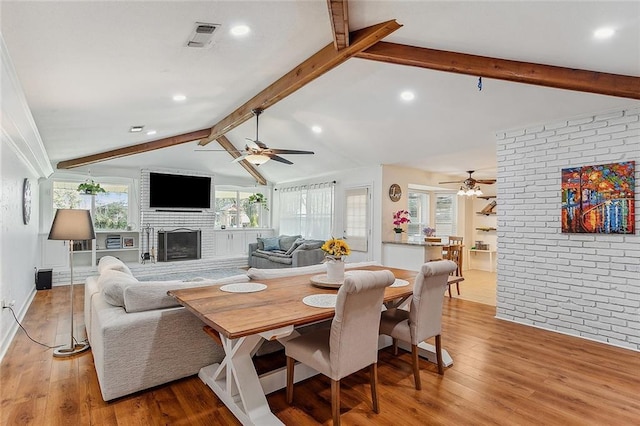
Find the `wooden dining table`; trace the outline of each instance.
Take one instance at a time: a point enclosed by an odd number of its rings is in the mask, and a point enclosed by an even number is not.
[[[320,308],[306,305],[303,300],[306,296],[324,294],[337,294],[337,289],[318,287],[310,282],[315,273],[274,279],[258,280],[267,287],[261,291],[238,293],[222,291],[220,285],[168,291],[176,300],[210,327],[209,332],[224,348],[225,358],[219,363],[204,367],[199,371],[199,376],[244,425],[281,425],[280,420],[271,412],[265,395],[286,387],[285,369],[281,368],[258,376],[251,358],[264,341],[290,338],[298,335],[295,328],[333,318],[335,311],[334,307]],[[408,285],[397,287],[385,288],[384,303],[389,308],[403,305],[411,297],[416,271],[376,266],[357,268],[363,270],[390,270],[398,280],[406,280]],[[301,365],[295,368],[295,383],[319,373],[308,367]],[[421,355],[433,363],[436,359],[434,346],[422,342],[420,346]],[[381,336],[381,347],[391,345],[391,339],[386,336]],[[445,365],[452,365],[452,358],[443,350]]]

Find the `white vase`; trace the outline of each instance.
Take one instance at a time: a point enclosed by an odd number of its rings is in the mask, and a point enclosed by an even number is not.
[[[330,259],[326,262],[327,268],[327,280],[333,282],[344,282],[344,274],[345,268],[344,261],[340,259]]]
[[[401,242],[402,240],[402,233],[394,233],[394,241],[397,242]]]

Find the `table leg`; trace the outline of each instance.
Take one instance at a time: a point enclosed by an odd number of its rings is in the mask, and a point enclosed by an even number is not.
[[[284,425],[271,411],[259,378],[252,361],[252,354],[264,338],[269,340],[276,337],[285,336],[293,332],[293,326],[236,339],[229,339],[220,335],[225,354],[225,358],[220,363],[204,367],[199,372],[199,378],[208,385],[220,399],[240,421],[244,425]]]

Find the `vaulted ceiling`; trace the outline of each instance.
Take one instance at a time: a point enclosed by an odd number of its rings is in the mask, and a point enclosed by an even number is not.
[[[53,163],[182,135],[215,126],[260,92],[334,40],[344,40],[344,24],[352,31],[394,19],[403,26],[383,38],[385,42],[635,77],[640,76],[640,2],[552,2],[524,1],[504,2],[328,1],[92,2],[28,2],[4,0],[1,4],[1,31],[49,157]],[[379,164],[395,164],[464,177],[464,170],[476,169],[476,178],[495,177],[495,132],[624,107],[640,106],[638,98],[602,95],[485,78],[479,91],[478,77],[368,60],[361,56],[344,62],[267,108],[260,118],[260,139],[272,148],[313,150],[315,155],[284,156],[295,163],[290,166],[272,161],[256,168],[268,181],[281,182],[339,170]],[[192,170],[244,178],[250,174],[226,152],[200,152],[197,141],[93,164],[80,169],[157,167]],[[210,49],[193,49],[185,46],[196,21],[221,24]],[[249,119],[226,133],[227,141],[240,150],[255,133],[255,120]],[[328,3],[347,6],[346,20],[331,18]],[[596,40],[592,32],[605,25],[616,29],[613,38]],[[238,22],[250,26],[250,34],[235,38],[228,31]],[[405,89],[416,94],[410,103],[399,99]],[[145,125],[145,132],[135,134],[128,131],[133,125]],[[171,100],[176,93],[188,97],[182,103]],[[630,81],[640,94],[640,78]],[[322,133],[311,132],[312,125],[322,126]],[[222,148],[213,141],[206,148]]]

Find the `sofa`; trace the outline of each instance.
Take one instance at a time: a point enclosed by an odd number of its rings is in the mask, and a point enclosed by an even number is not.
[[[324,240],[307,240],[298,235],[289,236],[287,235],[282,235],[277,237],[263,238],[258,238],[257,243],[250,243],[248,250],[249,255],[248,262],[249,267],[262,269],[293,268],[319,264],[324,260],[325,254],[321,248],[324,243]]]
[[[167,290],[248,281],[249,277],[243,274],[218,280],[167,281],[139,282],[124,263],[112,256],[105,256],[100,259],[97,276],[88,277],[85,284],[84,316],[88,339],[92,349],[95,367],[103,399],[107,401],[198,373],[201,367],[222,361],[224,350],[203,331],[204,324],[194,315],[178,305],[174,298],[167,295]]]

